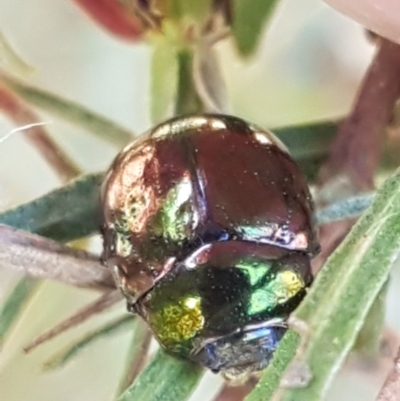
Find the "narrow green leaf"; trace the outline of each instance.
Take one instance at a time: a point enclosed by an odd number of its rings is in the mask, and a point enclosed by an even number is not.
[[[323,121],[318,122],[286,127],[278,128],[272,130],[282,141],[287,146],[295,160],[298,162],[303,172],[309,181],[313,182],[316,178],[319,170],[328,155],[339,124],[340,122]]]
[[[386,302],[387,295],[389,284],[389,279],[381,290],[374,302],[367,316],[363,327],[358,336],[354,349],[366,357],[372,359],[377,359],[381,348],[381,341],[385,322]]]
[[[0,69],[4,71],[9,71],[14,74],[27,75],[33,73],[34,69],[24,60],[21,57],[13,48],[7,39],[1,31],[0,34]]]
[[[113,144],[119,147],[123,147],[133,139],[133,133],[104,117],[91,111],[86,108],[71,101],[67,100],[45,91],[28,85],[9,76],[0,73],[0,81],[6,85],[14,92],[30,104],[42,109],[47,112],[65,120],[78,126],[100,138]]]
[[[308,158],[313,158],[327,155],[337,131],[340,121],[324,121],[316,122],[294,126],[282,127],[271,130],[288,148],[292,156],[298,161]]]
[[[161,351],[159,351],[148,366],[133,385],[117,399],[120,401],[186,401],[197,385],[204,371],[198,366],[185,362],[180,361],[165,354]]]
[[[357,337],[373,304],[387,279],[392,265],[400,250],[400,169],[380,189],[372,205],[358,222],[342,244],[329,259],[319,274],[307,297],[294,314],[294,318],[305,323],[309,327],[305,345],[295,358],[295,366],[309,367],[313,378],[306,388],[290,388],[278,390],[278,377],[282,378],[288,362],[296,353],[297,343],[292,335],[282,345],[286,348],[282,352],[278,352],[270,369],[267,369],[259,384],[246,401],[266,401],[272,397],[266,396],[270,381],[274,383],[274,401],[282,400],[289,401],[315,401],[323,399],[330,383],[354,345]],[[271,371],[276,375],[271,377]]]
[[[160,123],[173,114],[173,106],[177,91],[178,79],[177,46],[167,35],[157,38],[153,51],[151,66],[151,114],[152,122],[156,124]]]
[[[300,337],[296,332],[289,330],[285,335],[275,353],[272,363],[266,368],[258,385],[244,401],[264,401],[271,400],[274,393],[280,386],[282,375],[292,360],[295,352],[300,343]]]
[[[264,28],[275,7],[279,0],[232,0],[233,14],[232,33],[238,49],[243,56],[248,56],[253,53],[259,41]]]
[[[0,309],[0,346],[5,338],[7,334],[18,317],[20,312],[27,302],[37,289],[39,285],[39,281],[30,277],[24,277],[18,281],[11,293],[6,299],[4,303]]]
[[[94,342],[104,337],[108,337],[111,335],[117,334],[120,330],[124,330],[128,326],[132,326],[135,319],[132,315],[125,315],[103,326],[96,330],[85,335],[77,341],[74,342],[69,346],[55,355],[44,364],[44,369],[49,370],[58,368],[64,365],[79,354]]]
[[[0,224],[5,224],[63,242],[66,242],[87,236],[92,234],[98,232],[100,225],[100,217],[99,201],[100,187],[103,178],[103,174],[90,174],[81,177],[65,186],[55,190],[44,196],[32,202],[20,206],[14,209],[0,213]]]

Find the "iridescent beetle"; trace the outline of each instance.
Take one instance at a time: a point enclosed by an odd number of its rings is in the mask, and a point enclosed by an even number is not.
[[[124,149],[117,157],[107,175],[103,186],[102,199],[104,214],[104,258],[113,270],[116,281],[127,299],[129,309],[141,315],[149,325],[162,347],[170,354],[194,361],[216,372],[220,371],[228,378],[234,379],[260,371],[267,366],[278,343],[287,329],[287,318],[301,301],[312,281],[310,259],[319,249],[313,218],[313,205],[305,179],[283,144],[272,134],[235,117],[220,115],[198,115],[172,119],[156,127]]]

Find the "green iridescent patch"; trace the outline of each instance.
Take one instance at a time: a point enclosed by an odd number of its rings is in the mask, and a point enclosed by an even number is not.
[[[201,300],[199,296],[191,296],[189,295],[180,299],[176,302],[172,304],[167,304],[163,306],[150,317],[150,322],[160,342],[168,348],[174,348],[178,345],[183,345],[193,338],[203,329],[204,323],[204,318],[201,307]]]
[[[165,199],[164,204],[160,212],[161,231],[166,239],[178,243],[182,243],[183,241],[188,239],[195,223],[196,217],[193,206],[193,191],[192,184],[189,177],[185,177],[171,189],[170,189]]]
[[[249,315],[255,315],[261,313],[266,310],[271,310],[283,304],[304,290],[305,286],[303,278],[298,274],[290,270],[282,271],[275,274],[271,278],[262,288],[258,288],[251,294],[248,311]]]
[[[232,267],[218,267],[211,262],[200,265],[193,269],[187,269],[183,267],[168,275],[144,298],[143,304],[146,309],[147,319],[159,341],[166,350],[184,356],[188,356],[195,346],[205,340],[230,334],[251,325],[287,317],[287,312],[303,296],[306,285],[300,271],[284,260],[271,260],[253,257],[230,260]]]

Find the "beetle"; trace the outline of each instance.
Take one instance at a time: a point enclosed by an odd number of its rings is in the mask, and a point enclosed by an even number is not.
[[[285,333],[289,315],[299,305],[312,281],[310,260],[319,250],[312,199],[304,177],[284,145],[272,133],[236,117],[216,114],[200,114],[173,118],[155,127],[122,150],[107,173],[102,188],[101,200],[103,215],[104,259],[113,272],[117,285],[126,297],[129,310],[140,315],[148,324],[163,349],[172,355],[193,361],[222,374],[229,380],[237,380],[260,371],[267,366],[279,342]]]

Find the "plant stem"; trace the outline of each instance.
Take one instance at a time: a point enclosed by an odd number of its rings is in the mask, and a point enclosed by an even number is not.
[[[213,401],[242,401],[250,392],[254,387],[256,383],[254,380],[249,380],[246,384],[239,386],[231,386],[227,384],[223,387],[221,391]]]
[[[398,401],[400,398],[400,348],[393,362],[393,366],[376,400],[379,401]]]
[[[374,186],[374,176],[380,157],[383,134],[392,117],[395,104],[400,95],[400,46],[380,37],[380,46],[370,67],[362,83],[352,111],[341,126],[336,137],[328,160],[322,167],[319,174],[319,182],[320,186],[317,196],[317,203],[324,204],[335,201],[357,194],[361,191],[370,191]],[[355,221],[346,220],[323,227],[320,232],[321,253],[313,260],[313,270],[318,272],[326,260],[348,233]]]
[[[373,189],[373,179],[379,159],[384,131],[392,117],[395,104],[400,95],[400,46],[381,37],[378,51],[363,81],[352,111],[340,128],[334,142],[330,157],[320,173],[320,179],[322,183],[341,172],[348,174],[354,187],[360,190]]]
[[[191,49],[187,48],[180,51],[177,56],[178,58],[178,88],[175,109],[175,116],[202,112],[203,107],[200,99],[197,93],[193,77],[193,55]]]
[[[115,283],[112,277],[111,272],[102,265],[98,257],[82,251],[73,249],[54,241],[21,230],[17,230],[8,226],[0,224],[0,267],[9,269],[32,276],[37,278],[52,279],[59,281],[78,287],[97,289],[103,291],[107,291],[115,289]]]

